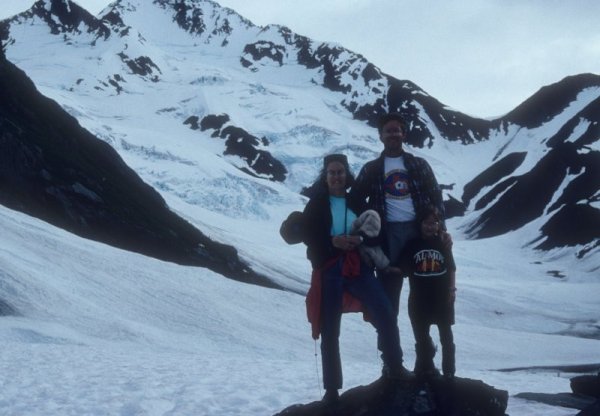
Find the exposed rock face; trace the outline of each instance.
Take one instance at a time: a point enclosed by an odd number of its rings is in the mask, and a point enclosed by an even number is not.
[[[320,401],[307,404],[293,405],[274,416],[318,416],[322,415],[351,416],[380,416],[384,415],[405,416],[414,416],[418,415],[439,416],[453,415],[460,416],[504,416],[508,401],[508,391],[498,390],[477,380],[459,378],[449,381],[441,378],[427,382],[423,381],[403,382],[391,382],[380,379],[369,385],[357,387],[349,390],[341,395],[339,403],[331,406]]]
[[[276,63],[280,66],[283,65],[284,48],[269,41],[261,41],[250,44],[247,44],[244,49],[244,54],[249,54],[253,61],[259,61],[263,59],[268,59]],[[241,62],[244,67],[252,67],[252,61],[242,57]]]
[[[567,77],[559,83],[543,87],[535,94],[506,115],[502,120],[530,128],[535,128],[557,116],[571,103],[582,90],[598,86],[598,75],[590,74],[583,74],[581,75]]]
[[[221,115],[207,115],[198,123],[198,117],[194,116],[188,118],[184,124],[189,124],[192,129],[197,129],[199,126],[202,131],[213,130],[212,137],[219,137],[225,140],[225,147],[224,155],[230,155],[239,156],[247,165],[241,168],[245,172],[254,176],[281,182],[284,181],[287,173],[285,166],[265,149],[269,144],[268,140],[264,137],[260,139],[241,128],[227,124],[230,120],[228,115],[225,114]]]
[[[87,33],[93,33],[98,38],[107,38],[110,33],[109,29],[87,11],[71,1],[67,0],[39,0],[30,8],[31,12],[45,21],[51,29],[51,33],[56,34],[80,33],[81,28],[87,28]]]
[[[539,141],[542,157],[524,167],[529,152],[514,152],[502,155],[504,148],[499,152],[497,160],[464,187],[462,202],[482,212],[466,229],[472,237],[481,238],[497,236],[520,228],[545,214],[551,214],[540,228],[540,235],[531,241],[535,248],[545,250],[567,246],[584,245],[577,255],[581,257],[600,245],[600,210],[596,207],[600,191],[600,153],[594,146],[600,138],[600,98],[596,98],[565,120],[564,124],[550,137],[534,137],[530,139]],[[504,118],[503,123],[509,120],[533,128],[550,120],[561,112],[568,114],[567,107],[587,89],[597,89],[600,85],[600,77],[590,73],[566,78],[560,82],[544,88]]]
[[[474,197],[486,187],[492,186],[515,171],[521,164],[524,160],[526,156],[525,152],[512,153],[504,157],[485,170],[465,186],[463,191],[462,200],[464,204],[468,205]],[[484,197],[479,199],[474,209],[479,209],[485,207],[490,197]],[[497,192],[490,191],[489,195],[495,195]]]
[[[175,33],[190,51],[234,57],[231,61],[236,71],[247,72],[250,80],[273,74],[284,79],[295,76],[301,70],[305,85],[333,92],[336,111],[348,110],[350,116],[374,126],[381,113],[397,110],[405,115],[410,128],[407,143],[426,151],[441,140],[471,146],[497,139],[499,150],[479,173],[474,171],[459,200],[461,190],[446,199],[449,216],[470,215],[461,225],[470,238],[485,238],[505,234],[535,223],[537,228],[531,232],[530,246],[542,250],[578,245],[576,256],[596,255],[600,246],[599,208],[600,158],[597,144],[600,137],[600,76],[593,74],[575,75],[543,88],[505,116],[492,120],[479,119],[450,109],[410,81],[397,79],[385,74],[362,56],[335,44],[315,41],[277,25],[258,27],[231,10],[210,1],[155,0],[146,2],[116,1],[98,20],[68,0],[40,0],[28,11],[12,19],[0,22],[0,38],[7,44],[6,48],[39,48],[40,44],[23,34],[31,27],[47,25],[58,54],[102,43],[116,53],[94,55],[91,47],[89,57],[103,63],[99,71],[71,83],[70,91],[76,92],[78,83],[94,85],[101,98],[114,94],[127,94],[129,89],[144,92],[143,82],[153,89],[161,82],[172,82],[160,46],[149,41],[163,33]],[[192,116],[186,122],[193,129],[212,130],[212,135],[226,140],[225,154],[239,156],[236,166],[252,175],[276,181],[289,179],[285,166],[274,157],[280,149],[251,134],[248,127],[237,124],[203,127],[198,117]],[[158,34],[147,17],[159,15],[166,17]],[[205,108],[206,113],[222,111],[214,108]],[[101,68],[112,68],[110,73]]]
[[[150,58],[146,56],[142,56],[135,58],[131,58],[122,52],[117,55],[122,59],[123,62],[127,64],[130,69],[132,73],[143,77],[147,77],[153,82],[158,82],[159,79],[155,72],[161,73],[158,67]]]
[[[170,211],[162,197],[142,180],[123,161],[114,149],[85,130],[55,102],[39,94],[31,81],[1,54],[0,59],[0,153],[0,204],[44,220],[81,236],[165,260],[183,264],[207,267],[226,276],[239,280],[274,287],[265,277],[257,274],[241,261],[233,247],[212,241],[191,225]]]
[[[570,383],[573,393],[593,397],[600,399],[600,372],[595,375],[584,375],[578,376],[571,378]]]

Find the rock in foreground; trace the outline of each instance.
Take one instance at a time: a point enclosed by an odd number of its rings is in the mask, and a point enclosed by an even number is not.
[[[504,416],[508,401],[508,391],[499,390],[478,380],[459,378],[449,381],[440,378],[431,381],[391,382],[380,379],[367,386],[360,386],[344,392],[335,406],[327,405],[320,401],[290,406],[274,416],[314,416],[325,415],[348,416],[382,416],[386,415],[403,416],[422,415],[433,416],[440,415],[473,416]]]

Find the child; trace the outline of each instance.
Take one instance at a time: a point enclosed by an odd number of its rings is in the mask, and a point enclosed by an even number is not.
[[[451,327],[454,323],[455,279],[455,265],[451,250],[443,245],[440,238],[441,224],[441,215],[438,209],[433,206],[428,206],[418,215],[417,219],[420,229],[421,236],[409,242],[403,252],[401,258],[401,267],[409,277],[410,291],[408,307],[409,315],[415,338],[416,359],[414,371],[417,376],[426,377],[439,375],[439,371],[435,367],[433,359],[436,351],[432,340],[429,334],[430,327],[433,323],[438,326],[440,340],[442,347],[442,371],[444,376],[449,379],[453,379],[455,372],[455,347]]]

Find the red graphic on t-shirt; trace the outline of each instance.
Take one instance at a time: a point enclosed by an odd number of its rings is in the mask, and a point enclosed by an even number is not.
[[[384,189],[386,193],[386,196],[390,196],[396,198],[403,198],[410,194],[409,183],[409,178],[406,172],[400,171],[393,171],[387,175],[384,181]]]
[[[415,269],[415,273],[421,275],[437,275],[441,274],[445,272],[444,267],[444,259],[443,254],[436,250],[430,249],[422,250],[414,255]]]

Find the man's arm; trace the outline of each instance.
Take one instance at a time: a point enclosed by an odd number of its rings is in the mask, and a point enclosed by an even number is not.
[[[364,165],[360,171],[353,184],[349,192],[348,197],[351,205],[356,206],[362,207],[366,205],[366,200],[368,196],[369,190],[369,182],[368,165]]]
[[[423,166],[422,164],[423,174],[423,192],[427,192],[429,200],[434,205],[439,209],[442,216],[445,220],[445,209],[443,201],[443,197],[441,189],[438,183],[434,173],[431,167],[427,162],[423,160]],[[445,222],[443,226],[445,230]]]

